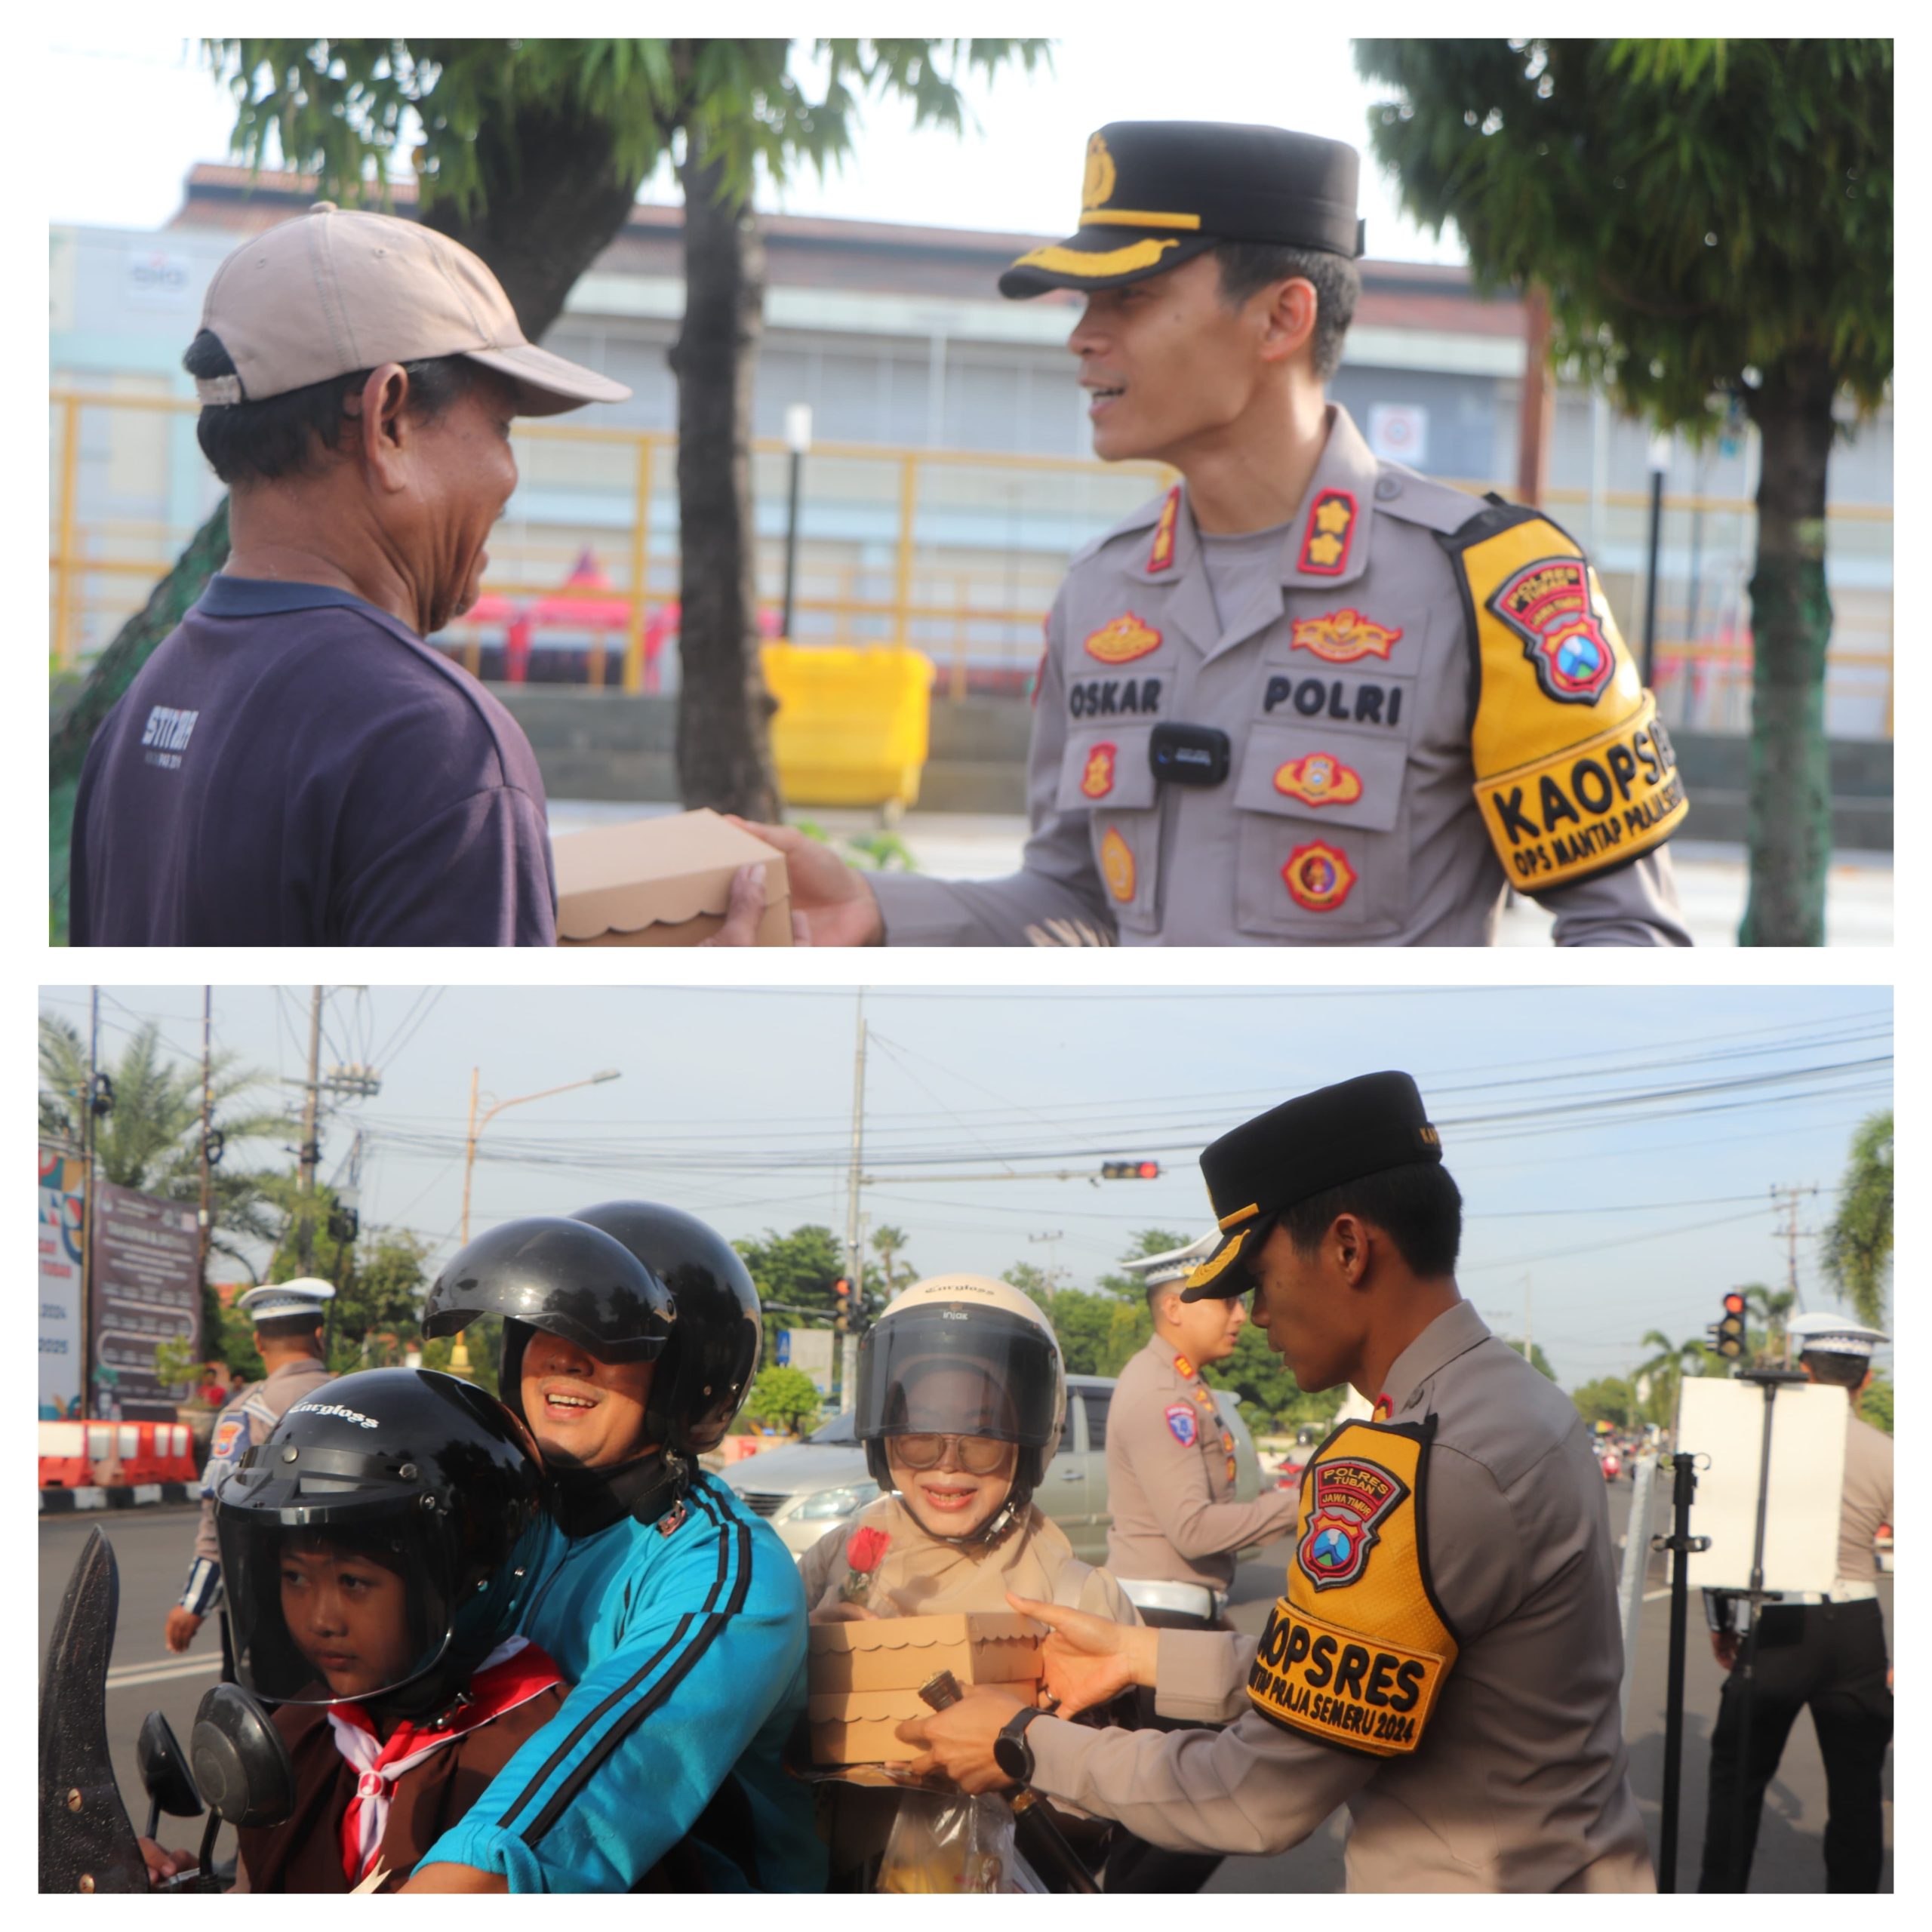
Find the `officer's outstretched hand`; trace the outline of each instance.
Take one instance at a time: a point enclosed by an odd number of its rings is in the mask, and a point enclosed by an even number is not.
[[[185,1653],[204,1620],[203,1617],[178,1604],[170,1611],[165,1625],[164,1641],[171,1652]]]
[[[1135,1684],[1151,1687],[1154,1684],[1157,1631],[1117,1623],[1105,1618],[1009,1594],[1008,1602],[1018,1611],[1048,1626],[1050,1632],[1041,1651],[1045,1690],[1059,1700],[1058,1715],[1066,1717],[1104,1703]]]
[[[861,946],[882,944],[884,927],[877,900],[863,875],[842,861],[823,843],[792,828],[750,821],[727,814],[728,821],[764,840],[785,854],[795,916],[803,914],[813,946]]]
[[[962,1790],[973,1795],[1010,1787],[1014,1782],[999,1769],[993,1755],[994,1745],[1003,1726],[1026,1706],[1021,1700],[997,1686],[976,1686],[956,1703],[924,1718],[905,1721],[897,1727],[895,1735],[901,1741],[923,1747],[922,1753],[908,1767],[915,1774],[943,1774]]]
[[[724,923],[717,934],[698,943],[701,947],[754,946],[767,903],[764,866],[753,863],[740,867],[733,876]],[[812,943],[804,915],[794,909],[790,915],[793,946],[809,946]]]

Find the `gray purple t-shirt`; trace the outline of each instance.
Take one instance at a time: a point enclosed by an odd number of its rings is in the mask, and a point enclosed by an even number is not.
[[[499,701],[389,614],[339,589],[218,576],[144,666],[93,737],[77,793],[70,860],[70,934],[75,945],[554,945],[555,892],[542,780],[528,739]]]

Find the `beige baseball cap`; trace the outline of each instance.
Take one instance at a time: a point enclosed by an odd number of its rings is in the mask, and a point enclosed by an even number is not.
[[[422,224],[372,212],[346,211],[325,200],[300,216],[266,229],[232,254],[217,271],[205,296],[201,326],[221,340],[237,374],[196,380],[197,393],[205,406],[255,401],[380,365],[462,355],[508,377],[518,386],[520,414],[537,416],[561,413],[591,401],[620,401],[631,395],[629,388],[528,343],[501,285],[478,255]]]

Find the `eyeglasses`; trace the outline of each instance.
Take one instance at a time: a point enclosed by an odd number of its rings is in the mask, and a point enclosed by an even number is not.
[[[955,1445],[960,1469],[976,1476],[995,1474],[1004,1462],[1010,1444],[986,1437],[932,1433],[900,1434],[889,1438],[891,1449],[908,1468],[922,1472],[936,1466],[943,1458],[948,1444]]]

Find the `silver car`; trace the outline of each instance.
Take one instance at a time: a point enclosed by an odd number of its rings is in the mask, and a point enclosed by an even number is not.
[[[801,1555],[878,1497],[880,1489],[866,1469],[865,1452],[855,1438],[853,1417],[848,1412],[826,1423],[803,1443],[756,1455],[731,1466],[722,1475],[754,1511],[766,1518],[795,1556]],[[1110,1522],[1105,1451],[1107,1415],[1115,1384],[1111,1378],[1069,1375],[1068,1416],[1060,1450],[1048,1465],[1034,1500],[1068,1537],[1077,1555],[1091,1564],[1104,1564]],[[1214,1392],[1224,1425],[1235,1438],[1238,1500],[1251,1500],[1260,1492],[1257,1451],[1238,1410],[1239,1398],[1218,1389]]]

